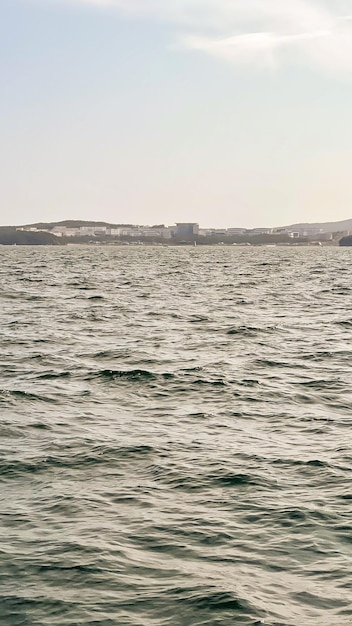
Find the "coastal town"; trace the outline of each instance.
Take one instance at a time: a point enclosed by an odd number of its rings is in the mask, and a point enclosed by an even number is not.
[[[352,229],[352,220],[327,224],[310,225],[306,224],[274,228],[257,228],[249,229],[236,227],[222,228],[204,228],[193,222],[179,222],[172,226],[161,224],[151,226],[126,224],[112,224],[101,222],[67,220],[62,222],[52,223],[42,223],[13,227],[18,236],[32,238],[36,236],[45,238],[46,243],[50,243],[47,237],[51,237],[51,243],[63,244],[72,243],[84,243],[161,244],[169,245],[186,244],[196,244],[269,245],[338,245],[344,237],[348,238]]]
[[[60,237],[100,237],[98,236],[141,238],[145,239],[150,238],[158,238],[168,240],[176,238],[213,237],[252,236],[276,234],[285,234],[292,238],[315,236],[324,234],[322,229],[310,229],[308,228],[296,231],[283,228],[276,229],[260,228],[249,229],[241,228],[200,228],[198,223],[178,223],[174,226],[157,225],[153,226],[125,225],[115,226],[107,225],[103,226],[98,224],[74,226],[58,225],[51,228],[23,227],[17,230],[45,231]]]

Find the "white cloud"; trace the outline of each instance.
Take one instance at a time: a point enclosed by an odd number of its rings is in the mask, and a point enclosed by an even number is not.
[[[254,64],[258,66],[266,66],[275,68],[286,63],[297,63],[309,65],[316,68],[333,73],[352,73],[352,39],[351,32],[342,32],[335,30],[326,30],[306,32],[286,35],[273,32],[259,32],[242,34],[221,39],[213,39],[205,37],[188,37],[184,43],[186,47],[201,51],[235,64]]]
[[[72,0],[77,2],[100,5],[105,4],[135,18],[141,17],[171,23],[176,27],[183,46],[204,52],[238,65],[242,63],[275,67],[282,64],[299,62],[326,71],[352,73],[352,33],[351,16],[342,16],[327,8],[321,0],[147,0]]]

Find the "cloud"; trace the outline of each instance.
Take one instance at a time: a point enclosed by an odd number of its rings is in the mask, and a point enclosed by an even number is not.
[[[107,5],[132,18],[144,18],[173,24],[183,47],[209,54],[236,65],[243,64],[275,68],[281,65],[296,63],[309,65],[322,71],[352,73],[352,33],[351,16],[341,16],[325,5],[322,0],[70,0],[92,5]]]
[[[242,64],[276,68],[287,63],[293,64],[298,63],[333,73],[352,73],[352,37],[350,32],[345,33],[334,30],[323,30],[286,35],[273,32],[258,32],[242,34],[221,39],[215,39],[193,36],[185,38],[184,45],[188,48],[201,51],[237,65]]]

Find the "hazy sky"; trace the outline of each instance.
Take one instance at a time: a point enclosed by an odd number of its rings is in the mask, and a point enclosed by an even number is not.
[[[0,124],[0,224],[17,224],[42,220],[93,219],[119,222],[172,224],[176,221],[197,221],[204,226],[269,226],[302,221],[324,221],[352,218],[352,0],[0,0],[0,71],[1,75]]]

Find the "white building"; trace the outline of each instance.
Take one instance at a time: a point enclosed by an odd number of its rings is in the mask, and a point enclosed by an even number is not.
[[[55,226],[50,232],[55,235],[57,236],[68,237],[79,237],[80,235],[80,229],[78,228],[69,228],[65,226]]]
[[[248,230],[247,229],[247,234],[251,236],[262,235],[268,234],[272,234],[273,230],[272,229],[264,228],[256,228]]]

